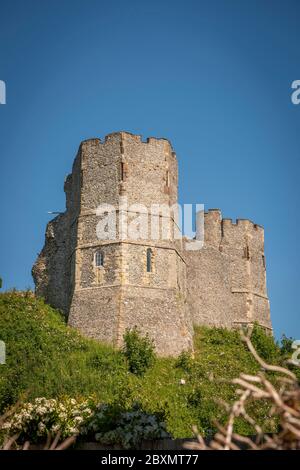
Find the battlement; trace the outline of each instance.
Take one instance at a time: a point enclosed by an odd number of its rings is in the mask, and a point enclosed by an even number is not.
[[[190,310],[195,324],[233,327],[246,323],[257,322],[271,329],[270,310],[266,285],[266,268],[264,252],[264,228],[248,219],[238,219],[234,221],[230,218],[223,218],[220,209],[211,209],[204,213],[204,249],[193,252],[186,252],[187,261],[188,301]]]
[[[259,250],[263,251],[264,239],[264,228],[261,226],[248,219],[243,219],[239,218],[234,221],[230,218],[223,218],[220,209],[209,209],[204,215],[204,227],[205,243],[223,251],[230,248],[231,245],[234,249],[239,249],[248,246],[252,246],[255,250]]]
[[[260,230],[264,231],[264,227],[263,226],[256,223],[255,223],[249,219],[236,219],[236,221],[235,225],[242,225],[246,223],[252,225],[254,230]]]
[[[165,147],[166,142],[171,152],[175,155],[171,142],[167,138],[161,137],[162,138],[152,137],[148,137],[144,140],[142,136],[143,135],[135,134],[125,131],[117,131],[119,132],[114,132],[107,134],[104,138],[104,140],[100,138],[96,137],[87,139],[81,142],[80,148],[88,147],[92,145],[103,145],[108,144],[115,140],[116,138],[120,140],[131,142],[138,144],[149,145],[153,145],[157,146],[157,145],[161,144]]]
[[[154,203],[172,205],[177,202],[177,195],[178,175],[176,155],[168,139],[150,137],[143,141],[141,136],[122,131],[105,135],[103,142],[99,137],[86,140],[81,143],[73,165],[72,175],[65,183],[65,189],[67,196],[67,207],[71,206],[68,201],[76,201],[84,211],[91,207],[96,208],[101,202],[117,205],[120,196],[126,196],[129,204],[139,203],[148,206]]]
[[[227,229],[226,228],[238,231],[245,231],[249,232],[250,231],[262,233],[264,232],[264,228],[262,226],[255,223],[249,219],[237,219],[234,221],[230,218],[222,218],[221,222],[222,228],[223,226],[223,231]]]

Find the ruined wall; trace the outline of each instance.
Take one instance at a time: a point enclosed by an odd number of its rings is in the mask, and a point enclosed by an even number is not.
[[[271,329],[270,312],[266,286],[266,274],[264,250],[264,229],[248,220],[238,219],[235,224],[229,219],[222,219],[220,210],[210,210],[205,216],[205,242],[202,250],[185,253],[188,266],[187,272],[188,302],[194,323],[199,325],[203,324],[228,327],[237,327],[243,325],[252,324],[256,321],[267,329]]]
[[[43,298],[54,307],[67,314],[68,308],[68,302],[69,280],[66,270],[66,266],[68,262],[67,255],[67,235],[68,227],[66,214],[58,216],[53,220],[48,223],[45,238],[45,244],[32,269],[32,274],[35,282],[36,290],[36,295]]]
[[[36,295],[42,297],[55,308],[59,309],[67,317],[69,312],[72,289],[74,282],[74,255],[77,242],[77,221],[80,208],[80,199],[81,183],[80,178],[81,152],[80,149],[74,161],[72,173],[66,179],[64,185],[64,189],[66,196],[66,211],[56,217],[47,224],[44,246],[39,255],[32,269],[32,274],[35,284]]]

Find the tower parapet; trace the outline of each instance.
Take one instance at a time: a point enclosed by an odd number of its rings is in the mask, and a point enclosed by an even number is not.
[[[212,209],[205,213],[204,224],[205,243],[203,249],[198,251],[187,253],[187,279],[188,293],[187,297],[194,324],[208,324],[217,326],[236,327],[257,322],[267,329],[271,331],[270,310],[266,284],[266,267],[264,251],[264,228],[247,219],[237,219],[235,223],[230,219],[223,218],[220,209]]]

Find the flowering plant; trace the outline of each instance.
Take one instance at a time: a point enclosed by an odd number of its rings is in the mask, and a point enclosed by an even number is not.
[[[78,401],[72,398],[66,398],[60,401],[56,399],[36,398],[33,402],[24,404],[5,417],[0,423],[0,430],[2,435],[6,440],[13,437],[13,441],[36,442],[53,437],[57,444],[60,439],[66,439],[73,436],[75,442],[76,436],[81,435],[95,439],[103,444],[118,444],[125,448],[137,447],[143,439],[156,439],[168,437],[161,413],[149,414],[143,411],[138,404],[134,404],[132,408],[128,410],[116,403],[95,405],[91,400]]]
[[[124,448],[134,448],[138,447],[142,440],[149,439],[158,439],[170,437],[166,431],[165,424],[162,420],[163,417],[158,414],[149,414],[143,411],[137,403],[133,405],[132,409],[127,411],[116,408],[112,405],[99,405],[88,425],[88,430],[96,431],[95,439],[103,444],[119,444]]]
[[[18,434],[24,438],[29,436],[31,440],[35,441],[44,436],[49,434],[54,435],[58,433],[64,438],[70,436],[79,434],[82,426],[91,416],[93,412],[87,400],[79,402],[72,398],[67,398],[62,401],[54,399],[47,399],[43,397],[37,398],[31,403],[25,403],[13,414],[9,416],[2,424],[0,429],[7,435],[11,435]]]

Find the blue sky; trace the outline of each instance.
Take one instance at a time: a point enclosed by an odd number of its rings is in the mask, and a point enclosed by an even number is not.
[[[296,1],[242,0],[173,1],[29,0],[0,0],[0,80],[5,80],[7,88],[7,105],[0,105],[0,195],[1,199],[0,272],[5,288],[33,286],[30,271],[37,254],[43,245],[45,226],[50,217],[47,210],[64,210],[63,180],[70,169],[80,141],[92,137],[103,137],[112,131],[125,130],[144,135],[170,138],[177,154],[180,171],[180,201],[187,203],[204,203],[206,208],[220,207],[225,218],[248,218],[265,227],[265,245],[268,273],[268,284],[273,324],[278,338],[283,332],[300,340],[299,299],[299,246],[300,107],[291,103],[291,82],[300,78],[300,3]]]

